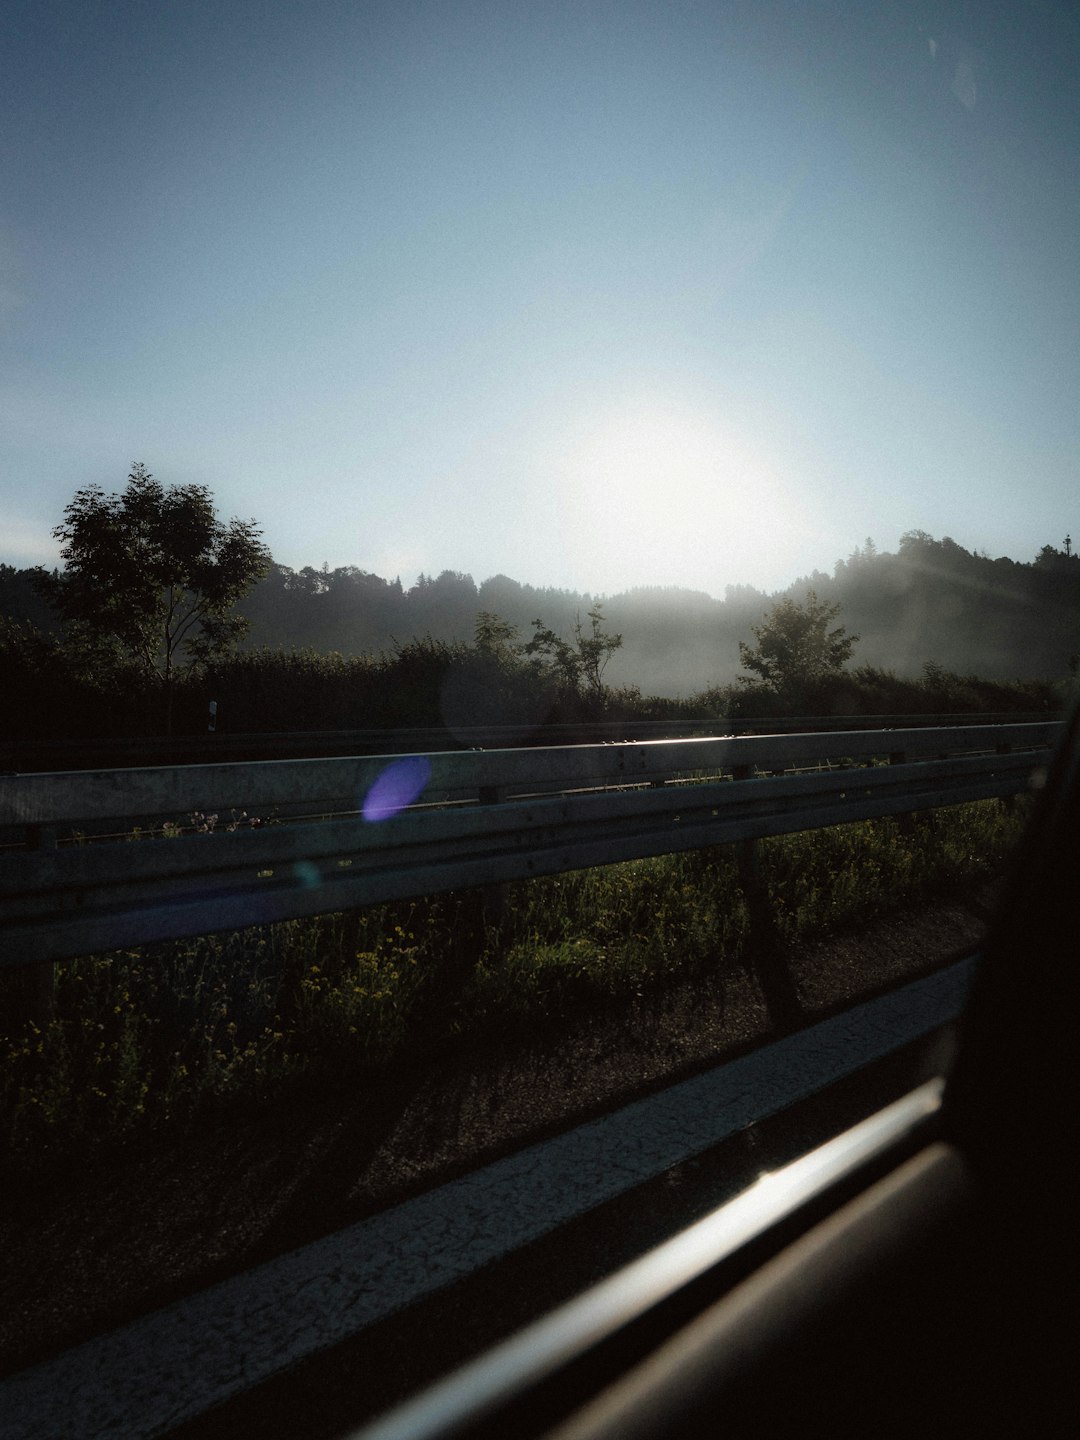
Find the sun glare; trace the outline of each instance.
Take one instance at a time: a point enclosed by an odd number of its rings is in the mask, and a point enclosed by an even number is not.
[[[774,468],[734,433],[714,419],[671,405],[647,404],[625,405],[582,427],[561,455],[561,539],[566,555],[597,589],[615,590],[638,584],[682,585],[721,594],[726,583],[765,583],[797,548],[802,519]]]

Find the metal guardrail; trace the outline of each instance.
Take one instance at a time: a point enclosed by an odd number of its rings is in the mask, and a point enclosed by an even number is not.
[[[21,775],[0,777],[0,954],[0,963],[19,965],[403,898],[1017,793],[1045,758],[1061,724],[1046,723],[691,739],[581,746]],[[185,821],[193,813],[240,813],[285,823],[131,841],[132,827]],[[401,777],[412,804],[389,805],[364,819],[365,801],[394,773]],[[799,774],[799,767],[839,767]]]
[[[423,752],[472,748],[505,748],[570,745],[708,736],[722,731],[734,735],[820,732],[830,730],[918,728],[1043,722],[1049,718],[1045,712],[971,714],[712,718],[699,720],[614,720],[544,724],[538,728],[519,725],[477,725],[451,730],[445,727],[232,733],[67,740],[0,738],[0,773],[52,770],[203,764],[278,759]]]

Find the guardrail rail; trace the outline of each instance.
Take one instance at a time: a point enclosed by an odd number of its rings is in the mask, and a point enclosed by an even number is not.
[[[713,736],[721,728],[732,735],[796,733],[838,730],[986,725],[1041,722],[1054,717],[1044,712],[1015,712],[809,717],[736,717],[693,720],[610,720],[544,723],[538,726],[478,724],[455,727],[440,726],[335,730],[230,732],[217,728],[213,733],[99,738],[47,739],[26,737],[0,739],[0,774],[27,771],[120,768],[437,751],[476,748],[549,747],[607,742]]]
[[[108,949],[344,909],[445,890],[491,884],[590,866],[1018,793],[1047,757],[1060,723],[1035,723],[720,737],[570,746],[0,776],[0,964],[25,965]],[[219,817],[205,833],[183,833],[193,814]],[[371,805],[380,785],[400,798]]]

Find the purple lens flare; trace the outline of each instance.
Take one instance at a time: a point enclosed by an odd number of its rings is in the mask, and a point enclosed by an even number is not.
[[[431,776],[431,763],[425,756],[411,756],[394,761],[372,783],[362,805],[362,817],[370,823],[389,819],[416,801]]]

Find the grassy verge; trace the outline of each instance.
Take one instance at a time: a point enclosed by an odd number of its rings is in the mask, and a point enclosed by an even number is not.
[[[719,974],[740,962],[748,931],[747,909],[730,847],[620,864],[515,884],[492,894],[470,892],[83,958],[57,966],[55,1012],[48,1024],[0,1027],[0,1156],[62,1153],[173,1132],[208,1114],[259,1110],[295,1087],[353,1075],[377,1085],[380,1066],[499,1033],[522,1031],[680,979]],[[908,820],[877,820],[762,841],[761,870],[780,935],[793,945],[902,909],[930,895],[949,893],[998,871],[1022,829],[1025,808],[987,800]]]

